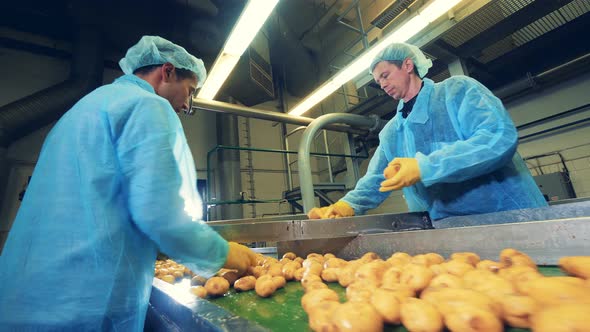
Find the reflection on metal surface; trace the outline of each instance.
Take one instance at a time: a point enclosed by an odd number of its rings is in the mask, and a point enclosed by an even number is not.
[[[293,251],[300,255],[305,255],[311,252],[325,253],[332,252],[337,256],[346,259],[355,259],[370,251],[374,252],[385,258],[397,251],[402,251],[413,255],[431,252],[435,252],[448,258],[452,253],[465,251],[477,253],[483,259],[497,260],[501,249],[512,248],[523,251],[532,257],[538,265],[555,265],[561,256],[590,255],[590,217],[575,218],[478,226],[373,234],[366,235],[362,234],[347,242],[337,241],[298,241],[282,242],[278,244],[278,255],[288,251]]]
[[[248,242],[259,241],[289,241],[311,239],[329,239],[337,237],[353,237],[365,233],[379,233],[433,228],[431,221],[426,212],[416,212],[418,213],[385,214],[335,219],[313,220],[273,220],[267,221],[261,220],[257,221],[252,219],[223,222],[212,222],[208,224],[228,241]]]

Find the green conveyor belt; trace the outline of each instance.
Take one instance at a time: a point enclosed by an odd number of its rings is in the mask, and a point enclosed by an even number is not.
[[[261,298],[253,291],[241,293],[236,293],[233,289],[225,296],[209,300],[213,303],[236,315],[259,324],[274,331],[311,331],[308,326],[308,321],[306,313],[304,312],[300,302],[304,292],[300,282],[288,282],[284,288],[280,289],[268,298]],[[563,274],[559,268],[554,266],[539,267],[539,271],[546,276],[559,276]],[[345,302],[345,288],[341,287],[338,283],[328,283],[329,288],[335,290],[340,296],[341,302]],[[384,331],[408,331],[402,326],[398,326],[386,325]],[[513,328],[508,327],[505,331],[517,332],[530,330]]]

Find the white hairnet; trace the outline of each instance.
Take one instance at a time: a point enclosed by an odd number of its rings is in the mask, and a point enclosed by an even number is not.
[[[382,61],[402,61],[409,57],[412,60],[421,79],[428,73],[428,69],[432,67],[432,61],[426,57],[422,51],[416,46],[405,43],[393,43],[385,48],[385,49],[375,56],[369,68],[369,73],[371,74],[377,64]]]
[[[188,70],[193,72],[197,75],[198,81],[198,87],[202,86],[206,78],[206,70],[202,60],[188,53],[184,48],[158,36],[143,36],[137,44],[129,48],[124,58],[119,61],[119,65],[125,74],[132,74],[136,69],[150,65],[159,65],[168,62],[179,68]]]

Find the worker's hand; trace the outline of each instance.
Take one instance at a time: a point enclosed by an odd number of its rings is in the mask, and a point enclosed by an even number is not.
[[[330,219],[347,217],[354,216],[354,211],[351,206],[347,203],[343,201],[337,201],[337,202],[327,207],[319,208],[313,208],[308,214],[309,219]]]
[[[325,216],[327,211],[329,207],[327,206],[328,207],[323,207],[319,208],[317,207],[313,208],[309,211],[307,215],[309,219],[325,219],[324,215]]]
[[[238,270],[238,275],[243,275],[247,271],[248,267],[256,265],[256,255],[254,251],[247,247],[243,245],[233,242],[229,242],[229,247],[225,265],[222,267],[229,269],[233,269]]]
[[[413,185],[420,180],[421,175],[417,159],[413,158],[395,158],[388,166],[385,170],[384,173],[386,180],[381,183],[380,192],[386,192],[399,189]]]

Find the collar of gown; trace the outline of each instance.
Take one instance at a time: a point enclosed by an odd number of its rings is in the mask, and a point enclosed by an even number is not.
[[[398,103],[397,112],[393,119],[396,129],[399,131],[405,122],[410,122],[424,124],[429,119],[428,112],[428,106],[430,95],[432,91],[434,86],[434,82],[427,78],[423,78],[424,85],[416,97],[416,100],[412,110],[406,119],[403,118],[400,111],[403,107],[403,99]]]
[[[133,74],[126,74],[116,79],[115,82],[128,82],[134,84],[147,91],[153,93],[155,93],[153,86],[148,83],[148,82]]]

